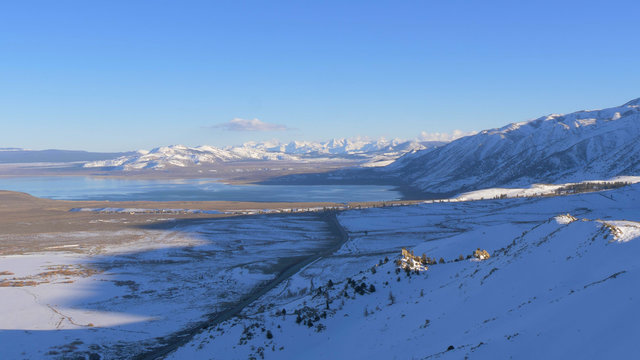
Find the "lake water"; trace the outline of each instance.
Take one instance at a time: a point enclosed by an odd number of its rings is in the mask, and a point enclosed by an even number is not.
[[[67,200],[99,200],[122,201],[148,200],[163,201],[207,201],[220,200],[224,201],[291,202],[336,202],[381,201],[401,199],[402,195],[391,186],[365,185],[230,185],[216,182],[212,179],[149,180],[115,178],[102,178],[78,176],[61,176],[59,177],[24,177],[0,178],[0,190],[7,190],[25,192],[37,197]]]

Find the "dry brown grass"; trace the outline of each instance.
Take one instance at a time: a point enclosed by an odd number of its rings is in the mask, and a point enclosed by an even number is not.
[[[0,287],[16,287],[35,286],[39,284],[39,283],[35,281],[29,280],[28,281],[24,280],[15,280],[11,279],[13,280],[4,280],[0,281]]]
[[[47,278],[57,276],[66,276],[87,277],[99,273],[100,271],[90,268],[78,265],[56,265],[47,267],[48,271],[40,273],[37,276],[41,278]]]
[[[30,276],[0,280],[0,287],[27,287],[54,282],[58,276],[64,278],[55,283],[72,283],[74,282],[73,278],[88,277],[100,273],[101,271],[81,265],[55,265],[47,267],[47,271]],[[5,275],[12,275],[14,274],[8,271],[4,271]]]

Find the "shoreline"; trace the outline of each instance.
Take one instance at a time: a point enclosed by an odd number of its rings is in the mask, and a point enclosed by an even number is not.
[[[233,216],[258,215],[264,213],[322,212],[324,210],[342,210],[384,206],[412,205],[422,202],[418,200],[401,200],[345,203],[325,202],[246,202],[224,201],[92,201],[58,200],[39,198],[26,193],[0,190],[0,239],[3,245],[0,255],[43,251],[49,247],[63,245],[78,241],[63,236],[50,239],[46,238],[35,241],[32,238],[41,234],[61,234],[73,232],[94,232],[127,230],[160,223],[168,223],[188,219],[210,219]],[[78,208],[98,209],[109,208],[120,208],[124,210],[120,212],[84,211],[70,211]],[[148,208],[149,212],[126,212],[133,208],[143,210]],[[183,211],[182,210],[205,210],[202,213]],[[163,209],[178,210],[170,212],[162,212]],[[221,213],[206,213],[206,211],[217,211]]]

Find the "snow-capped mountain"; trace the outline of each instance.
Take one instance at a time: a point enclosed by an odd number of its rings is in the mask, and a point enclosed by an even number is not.
[[[288,143],[272,142],[257,143],[251,142],[243,144],[243,147],[262,149],[273,152],[281,152],[290,154],[321,155],[354,155],[375,153],[406,152],[424,149],[443,144],[445,142],[431,142],[409,141],[398,139],[389,140],[382,138],[374,140],[359,137],[350,139],[343,138],[330,140],[325,142],[293,141]]]
[[[386,174],[424,192],[437,193],[459,192],[470,190],[500,186],[516,186],[542,182],[566,182],[640,174],[640,98],[620,106],[601,110],[580,111],[565,115],[553,114],[524,122],[514,123],[498,129],[485,130],[475,135],[464,137],[440,147],[419,151],[402,157],[382,170]]]
[[[150,151],[140,150],[136,154],[128,156],[124,156],[109,160],[89,162],[84,165],[85,168],[116,168],[124,170],[155,169],[164,169],[170,167],[186,167],[207,164],[213,164],[222,162],[246,160],[297,160],[297,157],[282,153],[276,153],[264,151],[258,149],[244,148],[238,148],[222,149],[211,146],[189,147],[181,145],[175,145],[155,148]]]
[[[258,160],[278,160],[299,161],[308,159],[329,158],[346,158],[360,160],[365,163],[364,166],[377,166],[386,165],[391,161],[409,152],[425,149],[443,144],[443,142],[427,142],[377,139],[379,140],[357,139],[335,139],[325,142],[294,141],[287,143],[281,143],[277,141],[263,142],[249,142],[240,146],[221,148],[210,146],[189,147],[181,145],[175,145],[155,148],[150,151],[141,150],[134,154],[107,160],[85,163],[84,168],[115,168],[123,170],[158,169],[164,169],[170,167],[186,167],[235,161]]]

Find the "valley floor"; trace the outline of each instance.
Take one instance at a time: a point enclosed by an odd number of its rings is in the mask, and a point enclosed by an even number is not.
[[[0,256],[0,338],[6,358],[66,358],[72,356],[117,358],[165,356],[176,359],[280,359],[373,358],[396,359],[465,358],[633,358],[635,337],[640,328],[637,324],[640,268],[636,259],[640,250],[640,185],[632,185],[614,190],[569,196],[433,203],[344,211],[337,213],[338,229],[323,213],[283,214],[192,220],[157,220],[164,216],[84,213],[69,215],[78,222],[92,219],[145,219],[134,226],[93,230],[73,231],[66,227],[51,232],[21,233],[19,225],[2,237],[3,246],[14,240],[13,250]],[[418,272],[405,272],[396,265],[402,247],[444,262]],[[484,261],[466,258],[477,248],[486,249],[492,256]],[[234,316],[218,317],[235,306]],[[30,248],[14,244],[48,244]],[[176,334],[185,338],[175,347]]]

